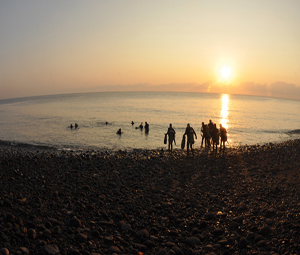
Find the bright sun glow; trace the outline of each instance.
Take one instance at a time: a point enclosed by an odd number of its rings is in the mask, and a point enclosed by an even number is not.
[[[221,70],[221,80],[224,81],[228,82],[231,79],[232,71],[231,67],[227,66],[223,66]]]

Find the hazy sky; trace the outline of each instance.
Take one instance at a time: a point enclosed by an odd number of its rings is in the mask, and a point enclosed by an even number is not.
[[[300,0],[215,0],[201,1],[153,0],[149,1],[131,0],[84,1],[80,0],[49,1],[29,0],[24,1],[10,0],[0,0],[0,99],[36,95],[115,90],[159,90],[213,92],[222,93],[255,94],[300,99]]]

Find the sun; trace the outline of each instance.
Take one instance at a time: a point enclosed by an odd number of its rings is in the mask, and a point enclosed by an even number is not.
[[[220,71],[221,80],[226,82],[230,81],[232,74],[232,70],[230,66],[223,66]]]

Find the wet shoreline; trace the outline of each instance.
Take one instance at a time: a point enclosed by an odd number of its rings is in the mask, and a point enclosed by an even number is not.
[[[143,254],[287,254],[297,254],[300,247],[300,205],[299,200],[300,140],[292,140],[283,143],[237,147],[215,152],[204,149],[196,149],[194,158],[186,158],[186,150],[176,150],[171,153],[164,150],[100,151],[87,151],[83,152],[43,150],[35,151],[0,146],[0,247],[2,254],[7,251],[11,254],[56,254]]]

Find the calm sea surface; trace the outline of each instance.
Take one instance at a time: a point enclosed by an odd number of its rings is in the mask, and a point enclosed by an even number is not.
[[[228,146],[250,145],[284,141],[292,139],[300,138],[300,101],[283,99],[238,95],[193,93],[146,92],[109,92],[105,93],[94,93],[59,95],[24,98],[4,100],[0,100],[0,142],[21,146],[52,147],[59,149],[88,150],[92,149],[101,150],[110,149],[114,150],[148,149],[167,148],[163,143],[164,134],[171,122],[176,132],[176,148],[180,148],[180,142],[187,123],[191,124],[198,136],[194,147],[200,147],[201,143],[200,127],[202,122],[208,123],[210,119],[219,126],[220,122],[228,129]],[[149,122],[150,130],[148,134],[136,128],[141,123]],[[70,124],[79,124],[77,129],[69,129]],[[120,136],[115,133],[120,127],[124,133]],[[131,126],[131,120],[136,124]]]

